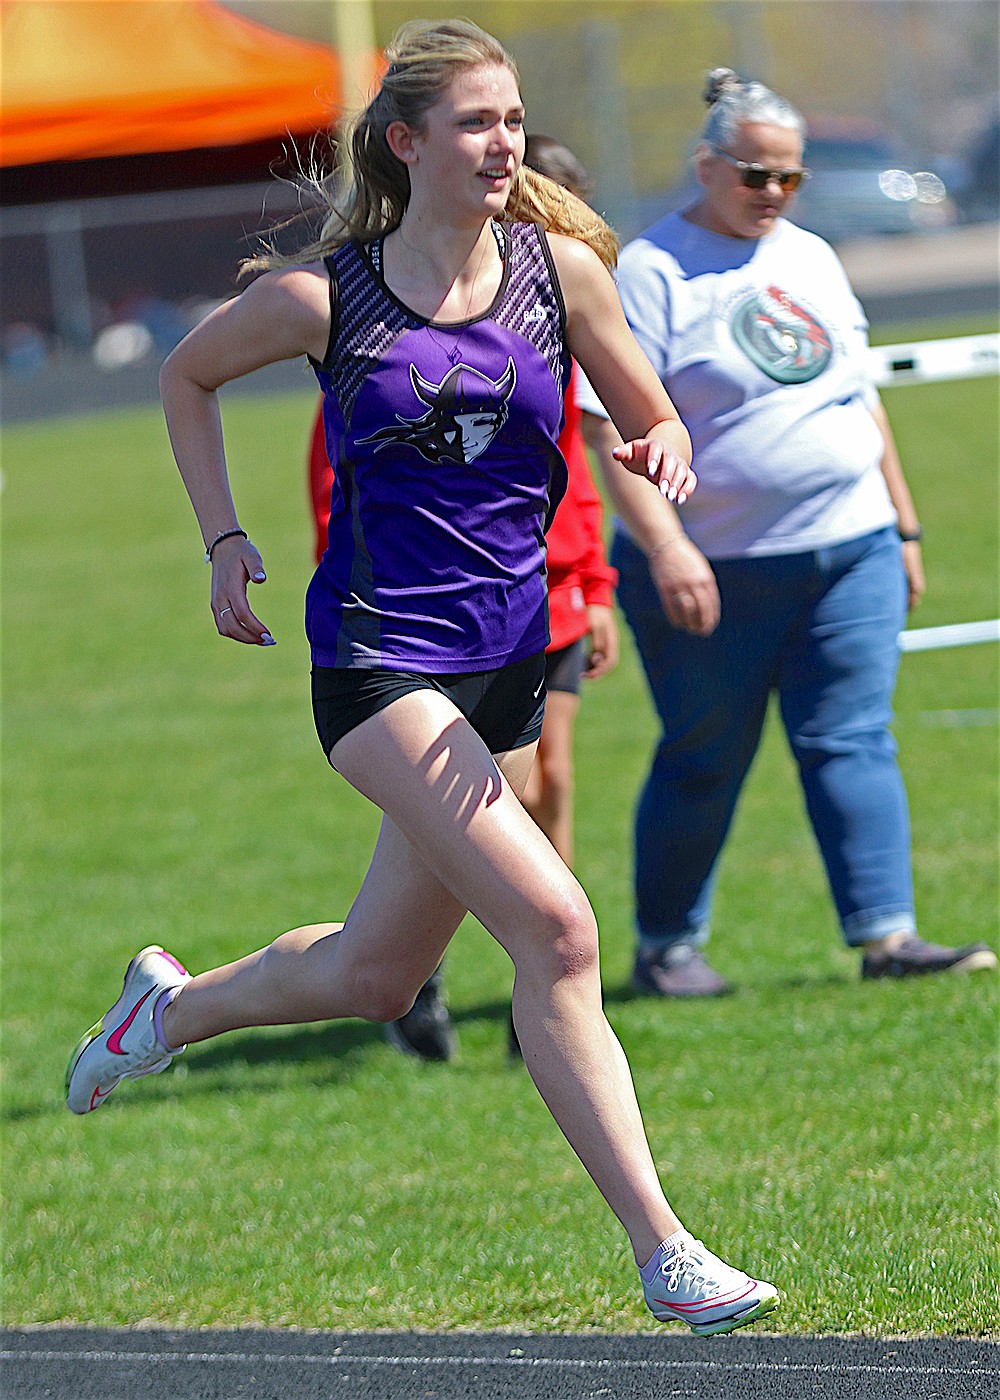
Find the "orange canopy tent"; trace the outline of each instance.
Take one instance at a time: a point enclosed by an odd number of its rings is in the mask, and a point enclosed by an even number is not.
[[[285,36],[231,13],[211,0],[2,0],[0,20],[0,167],[245,145],[274,135],[311,133],[329,126],[342,100],[341,70],[333,49]]]

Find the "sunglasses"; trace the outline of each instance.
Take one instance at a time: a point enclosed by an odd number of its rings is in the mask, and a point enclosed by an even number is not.
[[[763,190],[771,180],[778,183],[783,192],[791,193],[798,189],[803,180],[807,179],[811,172],[805,168],[778,170],[771,170],[759,164],[746,162],[737,159],[719,147],[713,147],[714,151],[738,170],[742,185],[753,190]]]

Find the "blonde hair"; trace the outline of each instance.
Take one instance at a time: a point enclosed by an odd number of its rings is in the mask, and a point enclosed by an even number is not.
[[[418,130],[423,127],[426,114],[463,68],[489,64],[504,66],[520,81],[515,61],[498,41],[469,20],[454,19],[441,21],[414,20],[401,26],[384,53],[389,64],[374,98],[348,123],[338,147],[338,167],[325,178],[313,167],[303,172],[301,185],[314,196],[325,211],[320,234],[293,255],[281,253],[266,239],[262,251],[242,263],[242,274],[318,261],[352,239],[369,243],[399,226],[411,195],[407,167],[394,156],[385,138],[389,124],[399,120]],[[588,243],[610,270],[617,261],[618,239],[604,221],[582,201],[545,176],[521,166],[516,173],[502,219],[540,223],[547,231],[567,234]]]

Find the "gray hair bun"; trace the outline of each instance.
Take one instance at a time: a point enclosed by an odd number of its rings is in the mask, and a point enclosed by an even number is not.
[[[707,71],[706,84],[703,94],[703,99],[709,107],[714,106],[723,96],[740,91],[745,85],[743,81],[735,71],[726,67],[720,67]]]

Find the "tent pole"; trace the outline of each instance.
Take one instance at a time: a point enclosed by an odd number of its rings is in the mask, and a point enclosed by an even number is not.
[[[365,106],[370,98],[375,68],[376,50],[372,0],[329,0],[333,45],[341,64],[343,90],[343,103],[346,110],[353,111]]]

